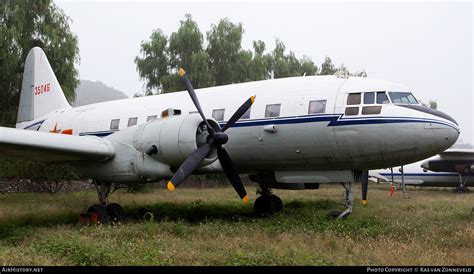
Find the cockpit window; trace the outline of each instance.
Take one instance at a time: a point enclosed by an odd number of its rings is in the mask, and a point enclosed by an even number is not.
[[[359,105],[361,102],[361,93],[352,93],[348,95],[347,100],[347,105]]]
[[[385,92],[377,92],[377,98],[376,103],[379,104],[389,104],[390,102],[388,97]]]
[[[374,104],[375,98],[375,93],[373,92],[367,92],[365,93],[364,94],[364,104]]]
[[[393,103],[398,104],[418,104],[418,102],[414,96],[409,92],[389,92],[389,95]]]

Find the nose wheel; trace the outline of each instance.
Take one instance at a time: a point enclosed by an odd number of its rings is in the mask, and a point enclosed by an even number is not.
[[[345,209],[344,211],[333,210],[333,211],[328,212],[327,217],[327,218],[332,220],[341,219],[346,220],[353,210],[354,200],[354,182],[349,182],[347,183],[342,183],[342,185],[345,189],[344,195]]]

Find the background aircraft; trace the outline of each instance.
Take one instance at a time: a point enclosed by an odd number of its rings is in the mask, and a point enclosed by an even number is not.
[[[455,187],[455,191],[459,193],[465,193],[469,192],[468,186],[474,186],[474,149],[449,149],[436,156],[407,165],[403,166],[403,174],[400,166],[393,168],[393,183],[402,184],[402,177],[405,185],[429,187]],[[374,170],[369,172],[370,176],[379,180],[387,182],[392,182],[392,171],[389,169],[382,169],[380,170]]]
[[[39,48],[32,48],[26,60],[16,129],[0,127],[0,154],[4,157],[56,163],[67,163],[95,181],[100,202],[87,210],[101,222],[108,222],[110,218],[117,220],[124,218],[124,212],[120,205],[107,202],[113,183],[144,183],[168,179],[168,189],[172,191],[191,173],[225,173],[241,199],[246,203],[249,199],[238,173],[248,174],[263,189],[253,205],[258,214],[270,213],[283,209],[283,202],[271,192],[271,188],[317,189],[321,183],[342,183],[345,189],[345,211],[330,211],[330,217],[345,218],[352,212],[354,201],[354,183],[360,181],[362,185],[362,201],[366,204],[368,170],[399,165],[424,159],[446,149],[456,142],[460,132],[455,120],[446,114],[422,106],[405,86],[381,80],[348,76],[343,72],[336,76],[319,76],[286,78],[207,88],[195,92],[183,69],[179,72],[181,80],[187,91],[146,97],[113,101],[73,108],[68,103],[43,51]]]

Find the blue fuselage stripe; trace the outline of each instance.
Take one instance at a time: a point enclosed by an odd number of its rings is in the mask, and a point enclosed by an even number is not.
[[[405,177],[410,176],[429,177],[433,176],[436,177],[457,177],[459,176],[458,173],[441,173],[437,174],[429,173],[405,173],[404,175]],[[391,173],[378,173],[382,176],[389,177],[391,176]],[[400,177],[403,175],[400,173],[394,173],[393,176],[396,177]]]
[[[381,117],[381,116],[366,118],[367,117],[344,118],[342,114],[329,115],[325,114],[326,115],[312,115],[300,116],[284,117],[268,118],[249,120],[243,120],[236,122],[233,127],[237,128],[240,127],[244,127],[261,126],[275,124],[275,125],[294,124],[298,124],[320,122],[329,122],[327,126],[330,127],[339,126],[362,125],[397,123],[435,123],[451,127],[459,132],[458,128],[450,124],[439,120],[408,117]],[[85,132],[79,133],[80,136],[93,135],[103,137],[116,132],[116,130],[112,131],[107,131]],[[222,127],[228,122],[219,122],[220,127]]]

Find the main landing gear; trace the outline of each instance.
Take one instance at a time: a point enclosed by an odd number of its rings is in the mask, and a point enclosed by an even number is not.
[[[464,177],[462,173],[459,173],[460,186],[459,184],[459,186],[455,188],[455,192],[458,193],[469,193],[470,191],[468,187],[467,186],[467,182],[469,178],[468,173],[467,171],[465,176]]]
[[[98,224],[107,224],[110,222],[115,223],[122,222],[125,218],[125,213],[123,209],[119,204],[115,203],[108,203],[108,195],[111,193],[112,183],[95,182],[95,184],[98,196],[99,204],[95,204],[89,207],[86,214],[81,215],[81,217],[86,217],[92,222]]]
[[[274,195],[269,187],[260,184],[261,190],[257,193],[261,195],[256,200],[254,204],[254,209],[257,215],[271,215],[275,213],[279,212],[283,210],[283,202],[278,196]]]
[[[335,210],[328,212],[327,217],[334,220],[337,219],[347,219],[350,214],[352,213],[354,202],[354,182],[348,182],[346,183],[341,183],[345,190],[344,194],[345,210],[341,212],[342,211]]]

